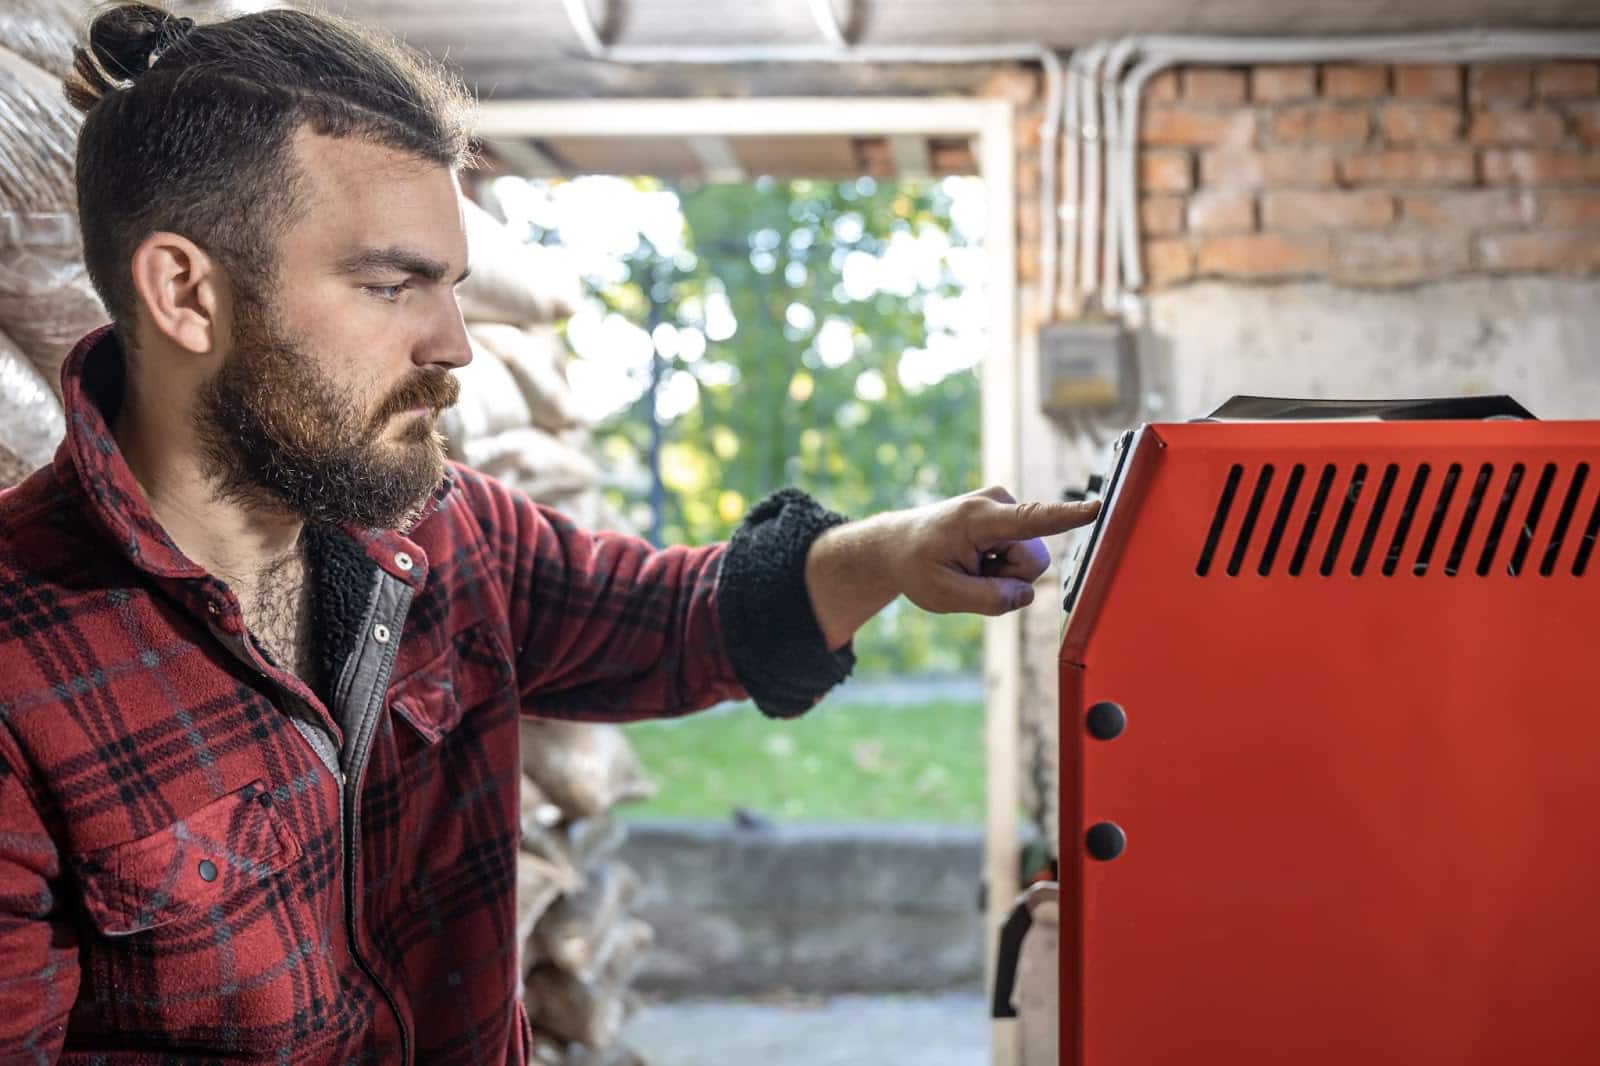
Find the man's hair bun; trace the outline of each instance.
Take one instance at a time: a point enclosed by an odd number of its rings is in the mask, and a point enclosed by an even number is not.
[[[110,8],[96,17],[89,28],[87,46],[74,49],[74,72],[65,82],[66,97],[78,110],[86,112],[109,93],[125,87],[144,74],[167,50],[180,42],[195,27],[192,19],[176,16],[154,5],[142,3],[126,3]]]

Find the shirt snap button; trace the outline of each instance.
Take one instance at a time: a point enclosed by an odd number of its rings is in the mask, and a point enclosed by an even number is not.
[[[198,867],[198,872],[201,879],[207,882],[212,882],[216,880],[218,873],[217,867],[210,859],[200,860]]]
[[[414,564],[412,558],[406,552],[398,552],[394,557],[395,564],[401,571],[410,571]]]
[[[372,636],[375,641],[380,644],[386,644],[390,638],[390,629],[385,625],[379,624],[373,627]]]

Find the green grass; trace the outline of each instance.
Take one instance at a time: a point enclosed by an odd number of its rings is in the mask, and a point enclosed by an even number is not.
[[[743,807],[779,821],[876,821],[981,823],[984,803],[983,707],[979,702],[949,700],[886,707],[860,704],[822,705],[797,720],[779,721],[765,718],[749,704],[730,705],[678,720],[637,723],[626,729],[646,769],[659,786],[657,799],[623,808],[623,816],[728,819],[734,807]]]

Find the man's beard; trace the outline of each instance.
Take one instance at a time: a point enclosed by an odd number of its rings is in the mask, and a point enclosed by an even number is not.
[[[425,407],[436,412],[455,403],[460,389],[451,374],[435,370],[417,371],[392,391],[371,417],[357,390],[339,386],[317,370],[315,362],[276,322],[266,301],[240,297],[233,351],[201,392],[195,414],[205,469],[224,499],[249,502],[267,500],[292,510],[308,522],[391,529],[408,529],[444,478],[444,443],[428,415],[410,415],[403,431],[385,442],[383,431],[395,414]]]

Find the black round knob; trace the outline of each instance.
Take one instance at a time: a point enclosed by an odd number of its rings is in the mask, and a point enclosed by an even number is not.
[[[1086,715],[1087,730],[1092,737],[1099,740],[1106,741],[1116,738],[1124,731],[1127,721],[1126,713],[1118,704],[1108,701],[1101,701],[1091,706]]]
[[[1090,827],[1086,835],[1087,850],[1092,858],[1101,861],[1110,861],[1119,857],[1126,848],[1126,836],[1122,829],[1114,823],[1102,822]]]

